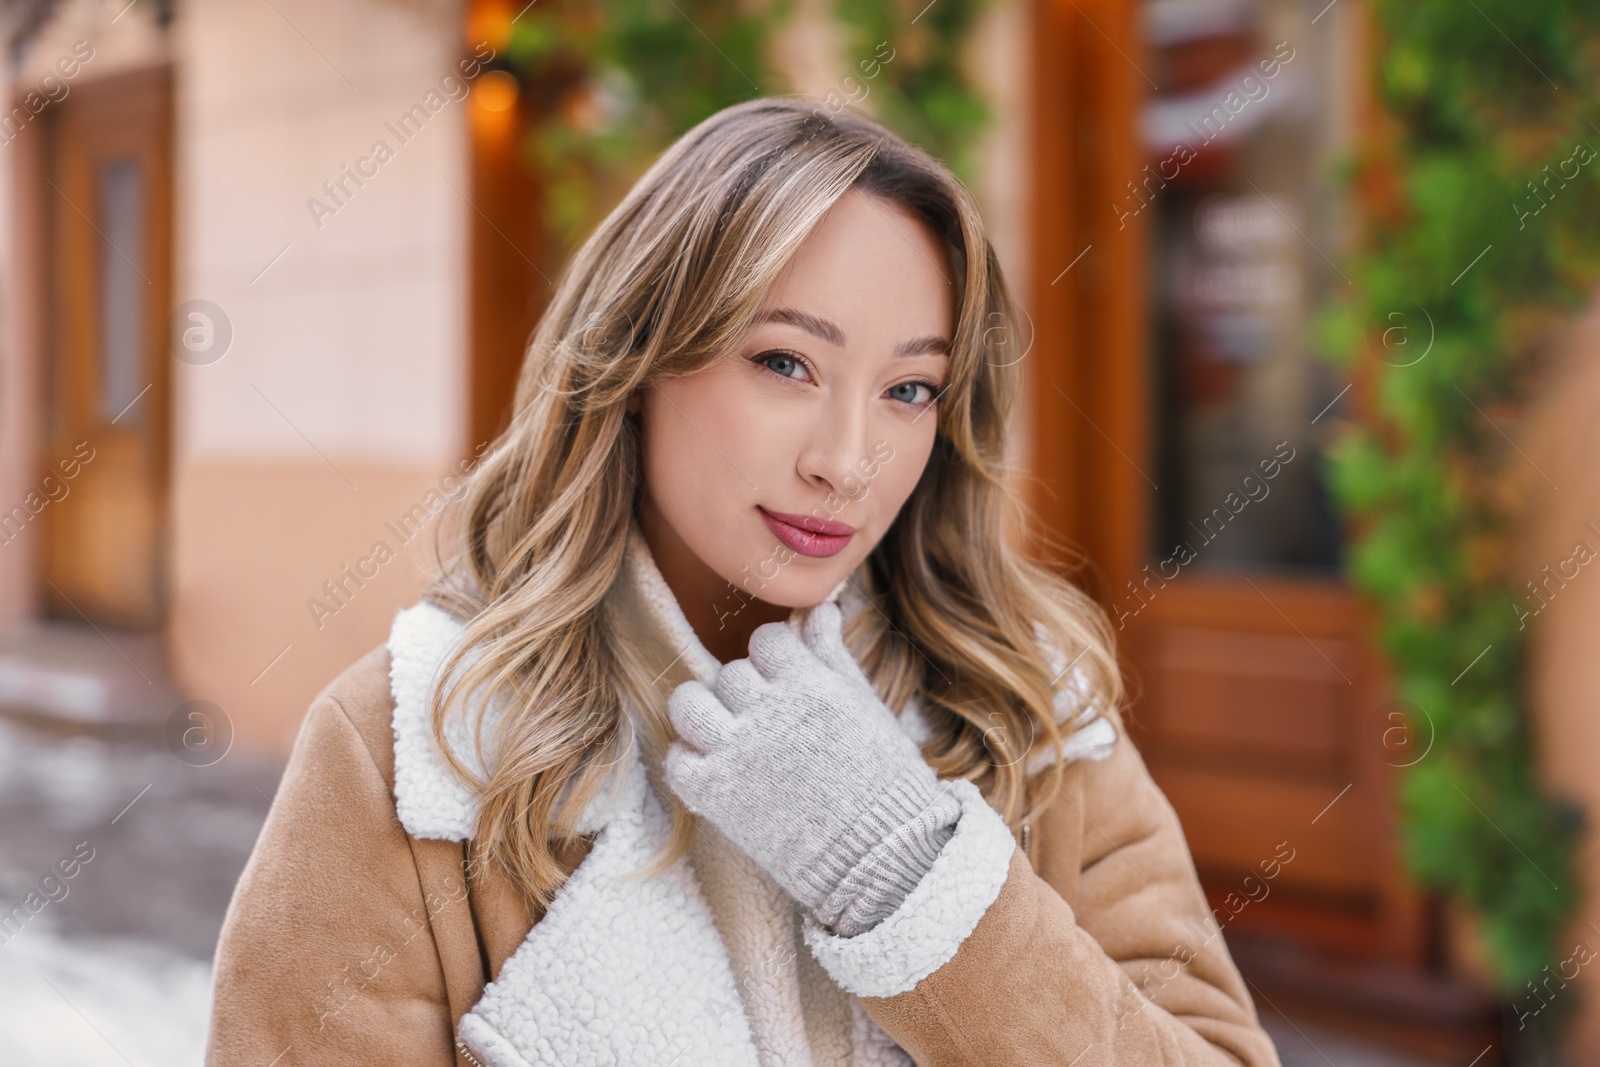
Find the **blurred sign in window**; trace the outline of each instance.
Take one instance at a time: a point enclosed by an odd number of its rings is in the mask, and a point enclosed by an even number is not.
[[[1153,554],[1167,558],[1180,543],[1190,547],[1194,569],[1327,571],[1339,565],[1339,531],[1323,478],[1321,452],[1339,408],[1332,405],[1344,387],[1314,355],[1308,326],[1323,293],[1348,284],[1335,262],[1342,207],[1329,167],[1346,135],[1351,87],[1345,74],[1346,34],[1337,10],[1293,0],[1154,0],[1141,9],[1153,91],[1141,116],[1147,166],[1127,186],[1118,214],[1143,215],[1152,239],[1150,302],[1157,466]]]

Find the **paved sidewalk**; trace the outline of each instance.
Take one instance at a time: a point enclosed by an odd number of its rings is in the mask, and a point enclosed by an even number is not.
[[[232,751],[212,767],[194,767],[181,761],[157,738],[111,741],[59,727],[51,729],[0,718],[0,1005],[0,1059],[9,1067],[150,1067],[200,1063],[209,1009],[210,960],[226,905],[275,792],[279,768]]]

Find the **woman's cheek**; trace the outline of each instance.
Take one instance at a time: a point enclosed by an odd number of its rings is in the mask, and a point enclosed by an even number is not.
[[[900,432],[880,434],[874,441],[872,457],[878,468],[873,481],[874,492],[880,492],[885,505],[897,512],[915,489],[923,474],[932,451],[936,431],[931,410],[928,415],[911,423]]]
[[[785,416],[793,417],[793,406],[786,407],[775,400],[770,391],[757,388],[750,378],[739,374],[731,366],[707,375],[705,387],[696,398],[696,421],[710,438],[716,441],[720,449],[742,467],[766,454],[781,443],[785,435]]]

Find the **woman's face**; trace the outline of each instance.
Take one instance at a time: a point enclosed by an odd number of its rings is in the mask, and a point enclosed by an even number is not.
[[[684,589],[728,592],[730,612],[739,604],[725,582],[767,603],[791,608],[815,605],[860,564],[882,538],[922,474],[935,438],[937,415],[934,405],[946,382],[954,320],[954,275],[945,248],[926,223],[895,203],[851,190],[827,213],[782,274],[755,323],[723,358],[695,373],[649,386],[629,406],[640,413],[645,484],[640,517],[660,567],[682,600]]]

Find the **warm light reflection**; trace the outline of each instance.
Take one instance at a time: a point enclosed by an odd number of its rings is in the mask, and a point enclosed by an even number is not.
[[[514,76],[507,72],[498,70],[484,72],[477,80],[475,86],[475,96],[479,107],[487,111],[500,112],[508,110],[515,104],[519,91],[518,83]]]
[[[515,11],[512,4],[506,0],[475,0],[470,5],[466,20],[467,40],[470,45],[479,41],[487,41],[497,52],[503,50],[510,38]]]

